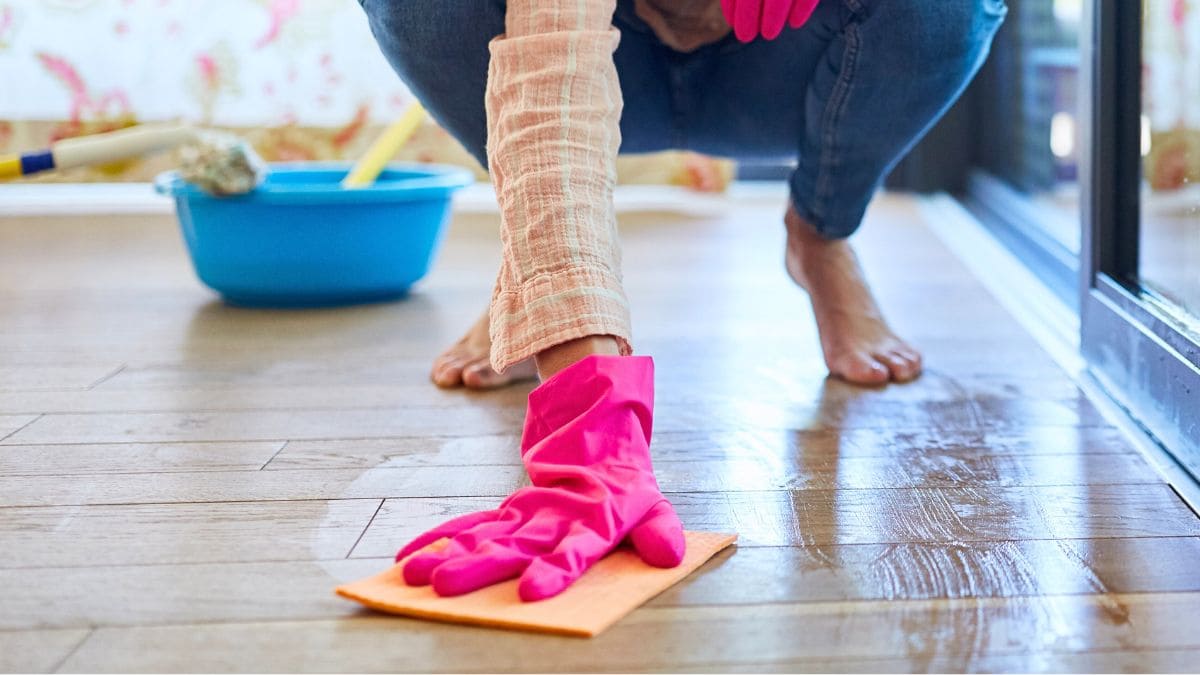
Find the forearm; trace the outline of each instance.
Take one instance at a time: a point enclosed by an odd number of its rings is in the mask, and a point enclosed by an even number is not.
[[[613,335],[627,354],[629,337],[628,305],[620,281],[620,259],[612,201],[622,99],[612,54],[620,37],[610,24],[616,0],[586,0],[576,3],[554,3],[543,0],[509,0],[506,19],[507,34],[492,42],[487,100],[489,164],[501,207],[504,257],[492,309],[493,362],[499,370],[557,344],[590,335]]]

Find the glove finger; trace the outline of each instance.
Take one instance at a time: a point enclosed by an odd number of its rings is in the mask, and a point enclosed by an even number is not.
[[[444,563],[454,558],[470,553],[470,549],[457,541],[451,540],[442,550],[415,555],[406,561],[402,570],[405,583],[410,586],[421,586],[428,585],[435,569]]]
[[[721,5],[723,14],[730,27],[733,27],[736,21],[736,10],[737,0],[721,0]],[[749,2],[754,0],[745,0]]]
[[[522,574],[518,587],[518,593],[522,600],[528,602],[545,599],[557,595],[567,588],[600,559],[615,547],[615,543],[585,527],[576,524],[551,553],[534,559]]]
[[[811,17],[817,6],[819,0],[796,0],[792,8],[789,20],[790,27],[797,29],[803,26]]]
[[[762,11],[761,23],[762,37],[767,40],[772,40],[778,37],[787,23],[792,6],[792,0],[765,0]]]
[[[442,538],[453,538],[460,533],[481,523],[493,520],[499,514],[497,510],[470,513],[454,518],[420,535],[401,548],[394,558],[398,562]]]
[[[686,546],[682,524],[674,509],[669,502],[663,500],[650,510],[646,516],[629,534],[628,538],[633,547],[644,562],[655,567],[666,568],[675,567],[681,563],[686,552]]]
[[[760,28],[761,9],[763,0],[739,0],[735,9],[735,21],[733,25],[736,38],[743,42],[750,42],[758,35]]]
[[[435,569],[431,580],[434,591],[439,595],[444,597],[461,595],[517,577],[529,566],[533,557],[495,542],[485,542],[475,551],[446,562]]]
[[[443,564],[451,560],[474,552],[477,547],[490,540],[510,534],[520,524],[512,520],[494,520],[480,523],[454,537],[442,550],[416,555],[407,562],[403,570],[406,583],[413,586],[420,586],[429,584],[435,570]]]

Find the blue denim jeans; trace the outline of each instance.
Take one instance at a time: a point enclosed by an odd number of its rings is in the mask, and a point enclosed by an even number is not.
[[[625,103],[620,125],[623,154],[681,148],[736,158],[794,160],[797,165],[790,179],[792,202],[800,214],[828,238],[846,238],[859,227],[867,205],[886,174],[956,100],[982,64],[1006,12],[1004,0],[824,0],[804,28],[785,31],[777,40],[740,43],[732,35],[690,53],[680,53],[664,45],[635,13],[633,0],[619,0],[613,24],[622,34],[615,61]],[[504,31],[505,0],[362,0],[373,32],[389,62],[436,119],[486,166],[486,123],[484,103],[490,40]]]

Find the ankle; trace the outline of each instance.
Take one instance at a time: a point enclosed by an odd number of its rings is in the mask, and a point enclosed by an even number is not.
[[[568,341],[554,346],[542,351],[535,356],[535,362],[539,376],[542,380],[546,380],[566,368],[591,355],[597,354],[604,355],[620,355],[620,348],[615,337],[607,335],[594,335]]]
[[[832,250],[840,250],[848,248],[848,242],[843,239],[830,239],[821,234],[816,227],[797,213],[793,207],[789,207],[784,219],[788,237],[788,244],[797,254],[806,254],[823,255]]]

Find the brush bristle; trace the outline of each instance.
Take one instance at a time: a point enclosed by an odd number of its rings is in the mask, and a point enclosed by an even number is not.
[[[253,191],[266,176],[266,164],[248,144],[234,135],[217,132],[205,132],[198,135],[195,141],[180,148],[180,163],[179,174],[185,180],[216,196],[225,196],[243,194]]]

